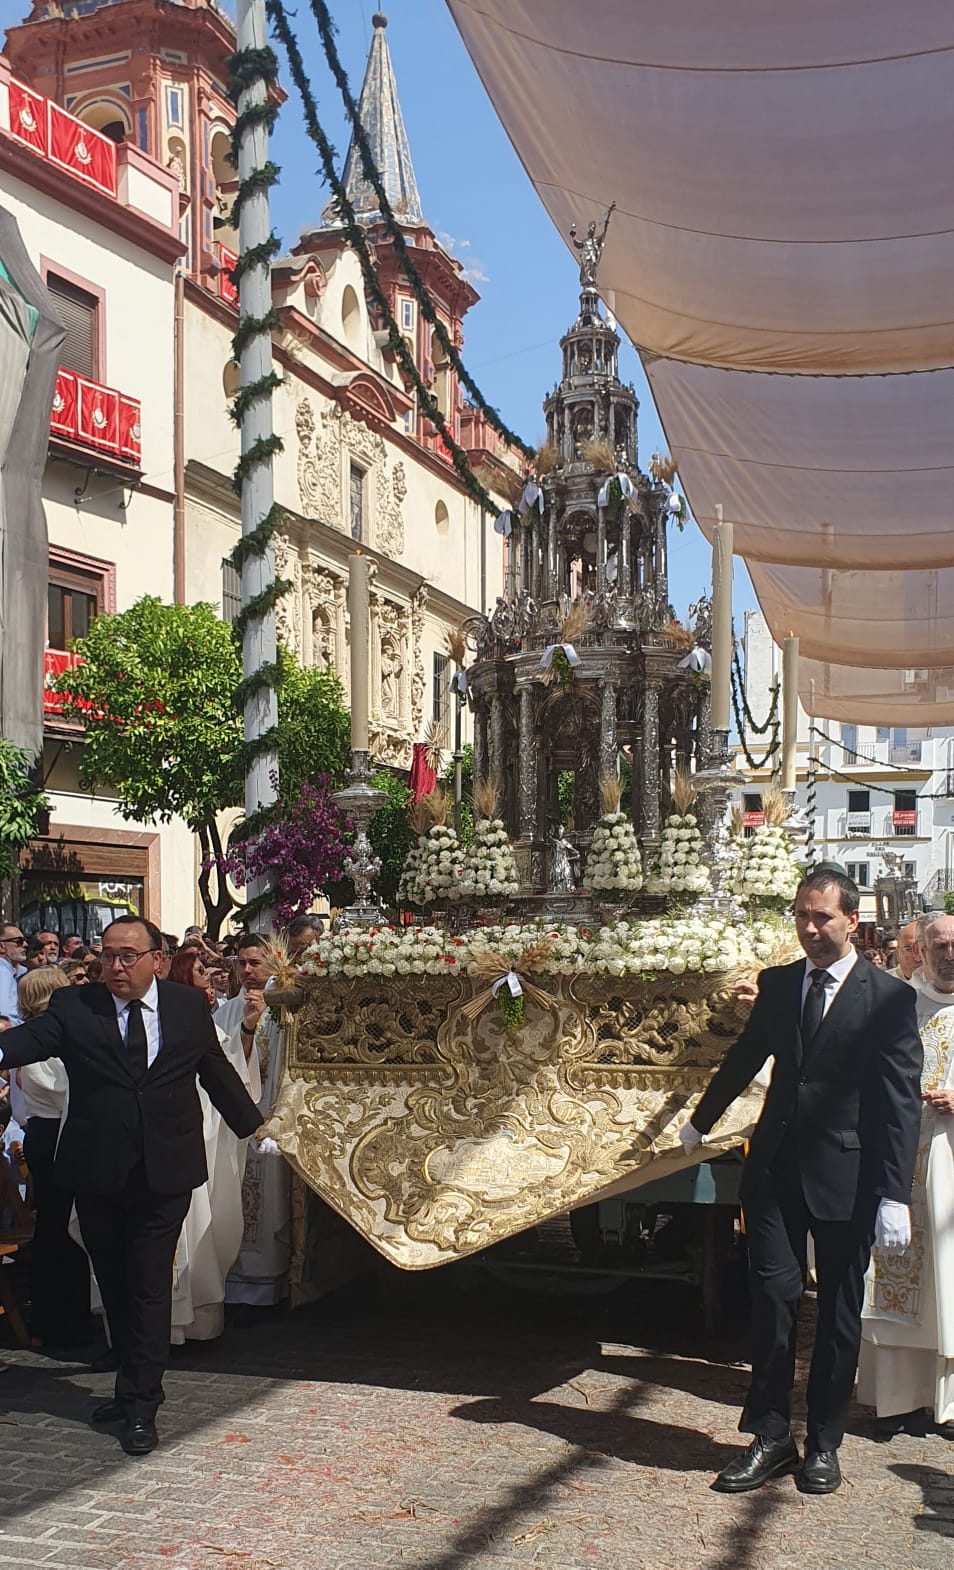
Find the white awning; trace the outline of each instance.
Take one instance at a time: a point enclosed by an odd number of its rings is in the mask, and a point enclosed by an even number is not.
[[[686,495],[706,533],[721,502],[776,638],[793,629],[814,646],[831,621],[831,593],[844,605],[847,579],[830,586],[824,568],[852,574],[852,628],[824,650],[834,665],[863,654],[868,701],[877,706],[870,652],[877,649],[883,667],[910,656],[937,665],[954,662],[954,624],[940,583],[932,605],[925,574],[953,566],[954,408],[954,7],[944,0],[903,7],[880,0],[708,1],[447,0],[491,98],[546,208],[564,236],[617,204],[599,269],[599,291],[641,353]],[[879,719],[911,717],[888,672]],[[929,622],[903,632],[898,623],[913,605]],[[934,703],[954,720],[954,697]]]

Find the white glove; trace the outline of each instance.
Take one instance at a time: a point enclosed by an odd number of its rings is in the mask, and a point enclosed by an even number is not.
[[[271,1156],[281,1155],[280,1148],[274,1138],[265,1135],[258,1143],[257,1149],[263,1154]]]
[[[903,1251],[911,1244],[911,1224],[909,1207],[900,1203],[883,1198],[880,1202],[876,1218],[875,1247],[886,1253],[898,1253]]]
[[[685,1153],[688,1154],[703,1141],[704,1136],[694,1127],[690,1120],[680,1128],[678,1137]]]

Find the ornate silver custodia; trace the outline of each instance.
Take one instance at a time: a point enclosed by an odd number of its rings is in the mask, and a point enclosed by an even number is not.
[[[563,378],[546,399],[547,443],[535,481],[544,504],[527,499],[512,513],[503,595],[463,627],[475,657],[467,671],[474,708],[475,779],[492,775],[500,789],[500,814],[519,849],[520,900],[543,898],[549,911],[557,896],[552,875],[555,826],[563,824],[565,842],[583,865],[601,809],[600,778],[623,772],[628,782],[625,805],[649,855],[655,852],[676,766],[689,769],[708,760],[701,729],[709,694],[704,675],[684,662],[704,628],[690,632],[676,622],[668,598],[666,547],[668,489],[638,467],[636,394],[618,378],[618,336],[606,320],[593,285],[606,226],[577,243],[585,276],[577,318],[561,341]],[[586,899],[586,889],[573,891],[561,878],[560,900],[572,906]]]

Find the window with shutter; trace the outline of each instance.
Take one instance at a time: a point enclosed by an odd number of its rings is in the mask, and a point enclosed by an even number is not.
[[[94,380],[99,379],[100,369],[98,363],[98,328],[97,315],[100,303],[97,297],[50,272],[45,282],[65,329],[66,335],[60,350],[60,365],[64,368]]]

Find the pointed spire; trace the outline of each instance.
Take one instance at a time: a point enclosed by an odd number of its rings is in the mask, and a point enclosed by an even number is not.
[[[374,34],[359,102],[359,115],[368,137],[373,157],[392,208],[398,220],[413,224],[423,223],[423,216],[386,35],[387,17],[379,10],[373,17]],[[370,222],[381,216],[373,187],[365,177],[360,153],[352,136],[344,169],[343,182],[359,221]],[[332,227],[339,221],[333,201],[323,211],[323,223]]]

